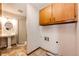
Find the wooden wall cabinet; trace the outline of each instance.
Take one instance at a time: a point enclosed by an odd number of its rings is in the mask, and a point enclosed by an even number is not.
[[[2,16],[2,4],[0,2],[0,16]],[[0,21],[0,35],[2,32],[2,26]]]
[[[40,25],[46,25],[50,24],[51,18],[51,5],[49,5],[47,6],[40,11]]]
[[[2,26],[0,21],[0,35],[2,32]]]
[[[76,21],[76,11],[75,4],[73,3],[66,3],[68,4],[64,3],[53,3],[55,4],[51,4],[40,10],[40,14],[39,12],[40,18],[39,16],[40,20],[40,25],[46,25],[57,24],[71,22]]]
[[[2,4],[0,2],[0,16],[2,16]]]

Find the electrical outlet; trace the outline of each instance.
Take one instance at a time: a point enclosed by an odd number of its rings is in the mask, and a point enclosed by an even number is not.
[[[44,40],[49,41],[49,37],[44,37]]]

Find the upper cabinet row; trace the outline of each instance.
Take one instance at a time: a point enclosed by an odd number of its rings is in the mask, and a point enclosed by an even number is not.
[[[78,21],[76,19],[76,12],[77,14],[76,10],[77,11],[76,7],[77,5],[73,3],[66,3],[68,4],[64,3],[53,3],[55,4],[50,4],[40,10],[39,17],[40,15],[39,19],[40,17],[40,22],[39,20],[40,25],[44,26],[47,25],[58,24],[63,23],[74,22]]]
[[[2,14],[2,4],[0,2],[0,17]],[[2,33],[2,29],[1,22],[0,23],[0,35]]]
[[[0,17],[2,14],[2,4],[0,2]]]

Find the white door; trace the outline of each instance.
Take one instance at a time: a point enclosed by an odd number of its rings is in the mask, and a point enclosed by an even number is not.
[[[76,55],[76,24],[72,23],[73,24],[65,24],[59,25],[58,30],[58,35],[59,33],[58,38],[59,51],[59,55],[70,56]]]

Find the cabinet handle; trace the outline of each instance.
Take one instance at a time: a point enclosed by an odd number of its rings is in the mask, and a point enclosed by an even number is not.
[[[54,16],[54,20],[55,22],[55,18]]]
[[[50,21],[51,23],[51,19],[50,17]]]
[[[53,17],[52,19],[53,23],[55,21],[55,17]]]
[[[76,14],[74,17],[76,18]]]
[[[51,18],[50,19],[50,23],[55,21],[55,17]]]

